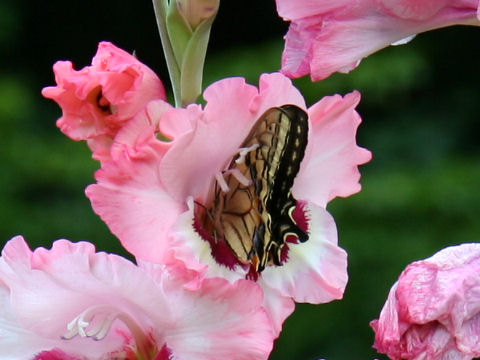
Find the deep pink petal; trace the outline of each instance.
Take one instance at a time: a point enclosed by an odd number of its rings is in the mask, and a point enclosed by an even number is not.
[[[166,100],[165,91],[161,82],[152,70],[138,61],[135,57],[107,42],[101,42],[91,65],[78,71],[74,70],[70,61],[59,61],[54,65],[55,79],[58,86],[43,88],[42,93],[45,97],[50,98],[57,102],[62,109],[62,117],[58,119],[57,124],[61,131],[74,140],[87,140],[95,158],[102,161],[108,158],[108,148],[119,130],[140,111],[144,111],[148,102],[157,99]]]
[[[478,275],[480,271],[480,244],[466,244],[444,249],[430,258],[410,264],[401,275],[398,281],[392,288],[378,320],[372,321],[371,325],[375,332],[375,347],[393,359],[468,359],[480,356],[480,281]]]
[[[360,191],[361,187],[359,183],[360,176],[358,166],[369,161],[371,157],[370,151],[356,146],[356,132],[361,120],[355,108],[360,100],[360,95],[357,91],[342,97],[338,95],[326,97],[308,109],[311,125],[306,153],[292,191],[295,197],[299,199],[304,199],[323,207],[331,200],[336,197],[345,197]]]

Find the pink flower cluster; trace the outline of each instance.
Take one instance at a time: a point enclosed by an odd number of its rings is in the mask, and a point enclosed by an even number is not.
[[[21,237],[14,238],[6,245],[1,258],[0,273],[3,308],[1,321],[18,337],[25,335],[29,346],[14,349],[0,340],[1,349],[20,358],[49,359],[105,359],[109,358],[144,359],[266,359],[286,317],[293,311],[295,302],[322,303],[341,298],[347,282],[346,252],[338,246],[335,223],[325,208],[330,199],[360,191],[358,165],[370,160],[370,153],[356,145],[355,134],[361,119],[355,109],[360,99],[359,93],[326,97],[308,109],[300,93],[285,76],[278,73],[261,75],[259,88],[248,84],[241,78],[229,78],[213,84],[204,91],[205,106],[191,105],[186,108],[173,108],[166,101],[162,84],[153,72],[135,58],[111,44],[102,42],[91,65],[78,71],[68,62],[58,62],[54,67],[57,86],[43,89],[44,96],[55,99],[64,113],[57,123],[63,133],[75,140],[86,140],[101,167],[95,174],[97,183],[88,187],[86,192],[94,209],[137,260],[138,266],[118,256],[95,252],[92,244],[56,241],[51,250],[38,249],[32,253]],[[254,123],[267,109],[291,103],[307,111],[309,118],[308,143],[302,165],[292,189],[309,234],[307,243],[288,243],[288,253],[282,266],[269,266],[252,280],[243,264],[225,262],[223,253],[216,251],[195,226],[195,204],[205,201],[212,184],[235,154]]]
[[[370,152],[356,145],[355,135],[361,120],[355,109],[360,100],[359,92],[325,97],[310,107],[287,76],[301,76],[310,73],[313,79],[323,79],[335,71],[351,71],[363,57],[387,45],[432,28],[459,23],[479,23],[479,0],[423,0],[299,1],[277,0],[279,15],[292,22],[287,37],[281,73],[262,74],[258,87],[246,83],[243,78],[227,78],[210,85],[203,93],[205,105],[192,104],[182,109],[167,104],[164,87],[154,72],[131,55],[108,42],[101,42],[91,65],[76,71],[68,60],[54,64],[56,86],[44,88],[43,95],[59,103],[63,113],[56,125],[71,139],[86,141],[100,167],[86,193],[94,209],[129,252],[135,256],[137,264],[115,255],[95,252],[93,244],[57,240],[50,250],[39,248],[32,252],[22,237],[15,237],[4,247],[0,261],[0,358],[5,359],[64,360],[107,359],[146,360],[267,359],[284,321],[293,311],[297,301],[318,304],[342,298],[348,278],[346,252],[338,246],[336,224],[325,207],[333,198],[350,196],[360,190],[358,166],[371,160]],[[240,147],[256,122],[268,109],[287,105],[297,106],[308,114],[308,143],[290,194],[298,201],[293,215],[309,237],[307,242],[287,241],[280,265],[270,265],[256,272],[236,259],[233,250],[205,236],[196,211],[208,201],[215,183],[220,183],[230,159],[248,150]],[[480,355],[478,305],[479,246],[473,244],[445,250],[430,259],[409,265],[393,288],[379,319],[371,323],[376,333],[375,347],[394,359],[469,359]]]

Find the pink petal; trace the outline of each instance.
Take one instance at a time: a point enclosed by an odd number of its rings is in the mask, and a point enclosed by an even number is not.
[[[410,264],[401,275],[397,283],[392,287],[387,302],[382,310],[379,320],[372,321],[371,325],[375,331],[375,348],[394,359],[406,358],[424,359],[444,359],[448,358],[461,359],[469,359],[480,356],[480,283],[478,275],[480,271],[480,244],[465,244],[444,249],[430,258]]]
[[[374,0],[326,2],[316,0],[297,2],[290,0],[277,0],[277,6],[280,14],[284,19],[293,21],[286,36],[286,42],[282,60],[282,72],[292,77],[298,77],[310,73],[313,80],[321,80],[336,72],[347,72],[355,68],[363,58],[385,47],[416,34],[437,28],[459,24],[479,25],[478,16],[478,0],[437,0],[416,1],[412,0],[378,1]]]
[[[282,295],[291,297],[297,302],[306,302],[316,304],[329,302],[335,299],[341,299],[348,279],[347,268],[347,253],[337,245],[337,233],[335,224],[330,214],[323,208],[308,203],[307,214],[309,221],[309,240],[300,244],[290,244],[289,249],[289,258],[281,267],[267,267],[262,273],[261,282],[270,288],[277,289]]]
[[[62,116],[57,122],[57,126],[68,136],[75,140],[87,140],[95,158],[99,160],[108,159],[108,148],[120,128],[136,114],[144,109],[149,101],[157,99],[166,99],[165,91],[163,85],[154,72],[140,62],[133,56],[107,42],[103,42],[99,44],[97,53],[92,61],[92,65],[77,71],[73,69],[71,61],[59,61],[54,65],[55,79],[57,83],[57,87],[47,87],[42,90],[43,95],[56,101],[62,109]]]
[[[120,49],[108,42],[99,43],[97,54],[92,60],[92,69],[98,72],[98,79],[102,87],[103,93],[112,103],[116,105],[120,114],[125,117],[132,117],[151,100],[158,99],[166,100],[166,95],[163,85],[156,74],[152,70],[142,63],[134,56]]]
[[[224,79],[213,84],[205,90],[204,97],[207,103],[203,111],[198,105],[192,105],[185,109],[173,109],[165,114],[162,123],[171,124],[177,120],[184,124],[191,124],[191,131],[186,130],[190,126],[182,124],[182,136],[176,138],[170,151],[166,154],[161,166],[161,179],[170,193],[179,201],[185,201],[188,196],[204,199],[212,185],[215,174],[223,170],[229,161],[236,153],[255,122],[266,110],[272,107],[288,104],[295,104],[305,108],[305,103],[298,90],[294,88],[290,80],[280,74],[270,74],[261,76],[259,91],[254,87],[245,83],[245,79],[239,78]]]
[[[95,253],[92,245],[87,243],[74,244],[64,240],[56,241],[51,250],[39,249],[32,253],[22,238],[18,237],[6,244],[0,263],[0,278],[10,290],[12,311],[24,328],[48,339],[59,339],[66,331],[66,324],[85,309],[97,306],[110,307],[116,312],[120,310],[137,324],[135,331],[151,332],[159,350],[166,344],[176,359],[212,359],[216,358],[267,359],[272,347],[273,335],[270,322],[261,305],[263,293],[257,284],[244,280],[232,284],[224,279],[212,279],[203,281],[195,291],[185,289],[179,279],[166,272],[165,267],[153,264],[142,263],[141,268],[120,257],[103,253]],[[105,338],[99,341],[75,338],[60,342],[58,348],[73,356],[77,354],[96,359],[123,348],[125,337],[121,335],[133,329],[118,322]],[[51,349],[39,348],[38,352]]]
[[[90,200],[94,210],[109,227],[112,232],[119,238],[125,248],[136,256],[146,260],[160,262],[168,250],[168,231],[179,215],[186,210],[186,206],[174,200],[162,186],[158,169],[164,149],[163,145],[151,134],[150,142],[141,148],[134,154],[129,154],[130,149],[128,147],[122,152],[116,152],[116,161],[104,164],[101,169],[96,172],[97,183],[87,187],[86,194]]]
[[[232,285],[223,279],[206,279],[199,290],[190,294],[193,300],[180,304],[182,311],[190,315],[186,317],[179,317],[175,326],[178,330],[174,330],[166,338],[167,343],[179,359],[196,359],[200,360],[221,359],[237,359],[241,360],[260,359],[267,359],[272,348],[274,336],[268,318],[263,310],[259,311],[258,305],[262,300],[262,290],[255,284],[246,280],[240,280]]]
[[[360,176],[358,165],[368,162],[372,156],[368,150],[358,147],[355,140],[356,132],[361,120],[355,108],[360,99],[360,95],[357,91],[342,97],[337,95],[324,98],[308,109],[311,125],[306,153],[299,173],[295,181],[292,191],[296,199],[304,199],[323,207],[336,196],[345,197],[360,191],[361,187],[359,183]]]
[[[260,280],[259,283],[262,287],[264,293],[263,306],[272,324],[275,338],[279,336],[282,330],[283,322],[294,312],[295,308],[295,304],[294,300],[290,297],[281,295],[277,289],[273,289],[266,285]]]
[[[90,284],[83,278],[88,271],[88,261],[82,261],[78,253],[93,254],[94,248],[88,243],[78,243],[76,255],[74,248],[67,262],[62,257],[66,250],[67,244],[61,241],[56,243],[53,258],[49,260],[45,259],[43,253],[37,256],[30,251],[21,237],[16,237],[7,243],[2,253],[2,259],[0,263],[0,278],[10,290],[10,298],[11,316],[16,319],[16,331],[5,327],[6,339],[11,338],[17,332],[21,333],[20,342],[15,345],[31,349],[34,353],[59,347],[68,353],[74,355],[82,354],[88,357],[98,358],[103,354],[119,347],[123,344],[123,340],[114,336],[109,336],[100,344],[87,339],[76,338],[70,341],[62,341],[61,337],[66,333],[66,324],[88,306],[102,302],[102,295],[105,284],[97,280],[97,284]],[[97,289],[97,296],[92,296],[92,287]]]
[[[54,347],[60,343],[59,339],[45,339],[26,329],[21,325],[11,309],[10,290],[0,281],[0,358],[9,360],[24,359],[32,359],[38,353],[39,349],[49,349]]]
[[[304,0],[300,1],[284,0],[276,0],[277,7],[277,11],[280,16],[286,20],[290,21],[299,19],[310,16],[313,14],[329,12],[336,9],[337,9],[350,4],[352,0]]]

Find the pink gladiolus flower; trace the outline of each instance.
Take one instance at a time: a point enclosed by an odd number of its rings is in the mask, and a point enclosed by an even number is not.
[[[467,360],[480,356],[480,244],[465,244],[444,249],[430,258],[410,264],[402,273],[390,291],[387,302],[381,312],[379,319],[370,323],[376,334],[374,346],[379,352],[387,354],[392,360],[407,359],[416,359],[443,360],[450,359]]]
[[[139,61],[135,57],[107,42],[101,42],[98,47],[98,51],[92,61],[92,65],[76,71],[70,61],[59,61],[53,66],[57,86],[44,88],[42,92],[43,96],[55,100],[62,109],[63,115],[58,119],[57,124],[61,131],[74,140],[87,140],[89,145],[93,152],[93,157],[99,160],[109,156],[109,148],[119,129],[138,112],[144,110],[145,106],[149,101],[159,99],[166,99],[165,91],[162,83],[153,71]]]
[[[282,58],[282,72],[291,77],[300,77],[310,73],[313,80],[321,80],[336,72],[348,72],[355,68],[363,58],[391,44],[400,44],[408,42],[415,34],[438,28],[459,24],[472,25],[480,25],[480,13],[479,0],[363,0],[357,1],[347,0],[329,1],[315,0],[307,1],[285,0],[276,0],[278,13],[284,19],[292,22],[285,37],[285,47]]]
[[[257,284],[244,280],[232,284],[224,279],[205,279],[195,291],[185,288],[183,281],[160,265],[143,263],[138,266],[119,256],[96,252],[92,244],[84,242],[72,243],[66,240],[56,240],[51,250],[40,248],[32,252],[21,236],[7,242],[0,259],[0,359],[68,360],[97,360],[102,359],[153,360],[181,359],[185,360],[240,359],[266,359],[272,347],[273,337],[269,320],[262,306],[262,291]]]
[[[204,96],[207,103],[203,109],[200,105],[190,105],[185,109],[173,108],[165,110],[164,102],[151,102],[147,107],[146,115],[137,116],[124,130],[125,138],[113,147],[112,161],[104,164],[96,174],[97,183],[88,187],[86,192],[96,213],[101,217],[126,248],[139,259],[166,264],[180,261],[203,277],[223,277],[232,281],[248,277],[249,269],[237,262],[231,250],[205,238],[195,225],[194,200],[201,204],[205,202],[215,179],[221,177],[226,163],[238,152],[241,144],[258,118],[269,108],[292,103],[306,110],[304,99],[288,78],[278,73],[261,76],[259,89],[245,83],[243,78],[230,78],[215,83],[206,89]],[[309,240],[301,244],[287,244],[288,252],[282,266],[269,266],[260,274],[256,274],[265,294],[264,302],[278,334],[282,322],[293,310],[294,302],[322,303],[341,298],[347,281],[346,252],[338,246],[335,222],[325,208],[328,202],[338,196],[346,197],[360,190],[358,165],[370,160],[370,152],[355,145],[355,132],[361,120],[355,109],[361,97],[355,92],[342,97],[338,95],[324,98],[308,109],[310,128],[305,156],[292,190],[293,195],[301,204],[297,208],[308,229]],[[159,140],[159,133],[171,139],[168,143]]]

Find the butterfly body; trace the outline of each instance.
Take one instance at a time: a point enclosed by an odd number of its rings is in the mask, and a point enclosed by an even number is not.
[[[292,213],[296,206],[296,202],[291,193],[291,189],[303,158],[308,136],[308,117],[304,111],[293,105],[285,105],[281,107],[271,108],[260,117],[241,146],[241,151],[232,159],[223,175],[225,182],[228,187],[227,191],[215,183],[212,205],[207,209],[206,226],[216,239],[225,241],[241,264],[251,265],[255,272],[260,272],[268,265],[282,265],[282,250],[288,236],[292,235],[302,242],[308,240],[308,235],[298,226],[293,218]]]

